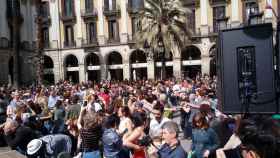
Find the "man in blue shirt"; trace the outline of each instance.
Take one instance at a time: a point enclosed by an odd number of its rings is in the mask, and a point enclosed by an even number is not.
[[[51,91],[51,93],[48,99],[48,107],[49,109],[53,109],[54,108],[56,103],[59,99],[59,96],[57,96],[55,91]]]
[[[171,121],[167,121],[169,122],[164,123],[162,127],[162,135],[163,139],[165,142],[158,151],[158,154],[160,158],[185,158],[187,157],[187,153],[185,152],[178,139],[179,130],[178,126],[175,122]]]

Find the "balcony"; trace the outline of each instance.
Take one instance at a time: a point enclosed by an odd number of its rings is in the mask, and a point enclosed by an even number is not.
[[[32,50],[31,45],[28,41],[23,41],[22,43],[21,41],[20,47],[21,49],[27,51],[31,51]]]
[[[7,49],[11,47],[11,43],[10,42],[7,38],[3,37],[1,38],[0,39],[0,49]]]
[[[97,47],[99,45],[97,39],[98,38],[96,38],[91,40],[87,39],[82,39],[82,47]]]
[[[143,1],[141,0],[137,0],[139,1],[137,2],[138,1],[128,0],[127,6],[127,10],[130,15],[137,14],[143,9],[144,5]],[[142,2],[140,3],[139,3],[140,1]]]
[[[106,41],[108,42],[105,42],[109,45],[121,44],[120,43],[120,37],[119,36],[115,38],[107,38]]]
[[[64,13],[60,13],[60,17],[63,22],[66,23],[75,23],[76,19],[76,18],[75,14],[72,13],[71,15],[67,15]]]
[[[81,10],[81,17],[86,21],[87,20],[94,19],[92,20],[97,20],[98,16],[98,10],[95,8],[91,10],[88,10],[84,9],[86,10]]]
[[[136,42],[136,35],[131,34],[129,35],[128,36],[128,43],[131,44],[135,44]]]
[[[115,6],[111,8],[109,6],[105,6],[103,9],[103,14],[108,17],[120,17],[121,16],[121,12],[120,7],[118,4],[117,6]]]
[[[76,41],[64,41],[64,48],[72,48],[76,47]]]

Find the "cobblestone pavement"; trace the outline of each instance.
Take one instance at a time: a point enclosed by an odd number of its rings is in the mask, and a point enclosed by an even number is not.
[[[189,152],[191,148],[192,141],[184,138],[182,130],[180,129],[179,139],[181,142],[181,144],[185,150],[185,151]],[[176,112],[173,117],[173,122],[174,120],[177,124],[178,122],[179,128],[180,126],[180,112]]]

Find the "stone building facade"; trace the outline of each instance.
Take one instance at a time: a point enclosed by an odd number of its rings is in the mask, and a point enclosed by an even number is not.
[[[114,79],[121,80],[126,79],[145,78],[154,79],[160,77],[161,62],[157,59],[151,59],[146,57],[144,49],[135,49],[134,35],[138,28],[139,24],[136,19],[138,11],[146,3],[142,0],[45,0],[43,10],[45,16],[45,20],[43,28],[45,45],[44,54],[44,78],[50,82],[55,82],[59,80],[66,79],[76,82],[80,82],[89,80],[98,81],[105,79]],[[185,0],[184,5],[192,9],[192,14],[188,16],[189,23],[187,27],[193,30],[192,44],[188,46],[180,52],[166,57],[166,64],[167,76],[174,76],[178,78],[186,76],[194,76],[198,73],[215,75],[215,54],[217,33],[219,29],[238,27],[241,25],[247,24],[249,16],[253,15],[257,22],[273,22],[275,27],[276,19],[271,10],[265,7],[269,4],[274,10],[278,11],[278,4],[276,0]],[[32,59],[32,44],[35,40],[35,34],[36,24],[34,24],[35,11],[33,1],[25,0],[21,4],[22,8],[21,10],[25,20],[22,29],[22,43],[28,43],[28,49],[30,46],[31,51],[23,50],[22,56],[27,63],[23,63],[23,67],[22,75],[27,76],[27,83],[30,75],[35,76],[34,71],[30,66],[30,59]],[[0,34],[1,42],[0,55],[1,73],[0,82],[7,82],[9,77],[9,59],[11,55],[9,47],[3,47],[2,39],[9,39],[8,23],[2,23],[5,19],[5,1],[1,1],[0,20]]]

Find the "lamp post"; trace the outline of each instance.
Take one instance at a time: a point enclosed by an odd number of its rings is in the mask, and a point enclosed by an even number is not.
[[[161,37],[158,42],[158,51],[161,61],[161,80],[162,80],[166,78],[166,74],[165,61],[165,50],[164,45]]]
[[[150,46],[147,40],[145,40],[143,47],[145,52],[144,52],[147,58],[147,60],[151,60],[152,58],[152,53],[150,51]]]

